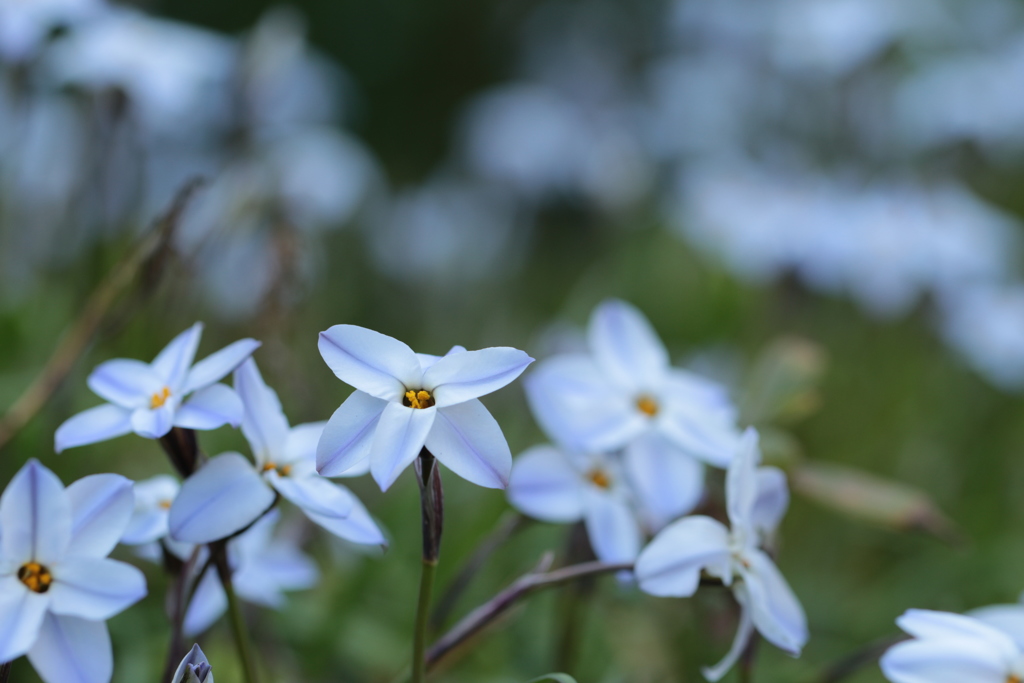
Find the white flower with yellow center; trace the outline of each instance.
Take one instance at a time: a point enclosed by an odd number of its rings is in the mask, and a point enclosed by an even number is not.
[[[505,346],[469,351],[457,346],[443,357],[415,353],[405,343],[371,330],[351,325],[337,325],[320,334],[319,347],[324,360],[339,378],[357,389],[330,418],[317,448],[317,469],[325,476],[340,475],[368,460],[372,476],[385,491],[425,447],[456,475],[481,486],[500,489],[508,485],[512,456],[500,427],[478,398],[513,382],[533,360],[525,352]]]
[[[0,498],[0,662],[8,662],[26,654],[45,683],[108,683],[112,675],[113,661],[110,640],[105,621],[138,601],[147,593],[144,575],[133,566],[107,558],[125,529],[134,508],[131,482],[117,475],[105,474],[83,478],[65,489],[58,477],[35,460],[31,460],[16,474]]]
[[[231,372],[257,349],[261,343],[251,339],[239,340],[193,365],[202,332],[202,323],[197,324],[180,334],[150,363],[128,359],[114,359],[99,365],[88,378],[89,389],[110,402],[82,412],[65,421],[56,431],[55,444],[57,452],[68,448],[102,441],[133,432],[147,438],[161,438],[174,427],[203,430],[213,429],[228,424],[237,426],[242,417],[242,406],[234,390],[217,382]]]

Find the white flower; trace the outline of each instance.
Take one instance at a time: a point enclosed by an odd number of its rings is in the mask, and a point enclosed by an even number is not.
[[[113,474],[87,476],[65,489],[56,475],[35,460],[30,460],[13,478],[0,499],[0,661],[7,662],[26,654],[45,683],[108,683],[114,664],[106,621],[146,595],[145,577],[136,567],[106,558],[121,536],[133,511],[132,482]]]
[[[208,660],[200,647],[196,643],[191,650],[182,661],[172,677],[170,683],[214,683],[214,677]]]
[[[185,481],[171,508],[169,521],[172,538],[180,542],[207,543],[231,535],[258,518],[273,503],[275,491],[298,507],[313,521],[334,534],[357,543],[384,544],[384,537],[364,507],[347,488],[331,482],[316,472],[316,449],[325,423],[311,423],[290,427],[275,391],[265,384],[254,361],[250,357],[234,373],[235,388],[244,406],[241,428],[255,456],[255,466],[238,453],[224,454],[214,458]],[[367,472],[363,469],[345,473],[356,475]]]
[[[239,340],[193,365],[203,328],[200,322],[177,336],[151,363],[126,359],[110,360],[98,366],[88,378],[88,385],[93,392],[111,402],[76,414],[61,425],[54,436],[57,453],[71,447],[94,443],[133,432],[147,438],[161,438],[174,427],[207,430],[230,424],[236,427],[242,418],[242,405],[235,392],[218,381],[232,371],[259,347],[260,342],[250,339]]]
[[[1019,643],[1002,629],[970,616],[928,610],[910,609],[897,620],[897,625],[914,638],[891,647],[880,660],[881,670],[892,683],[1018,683],[1024,679],[1024,651]]]
[[[728,469],[726,485],[726,501],[731,530],[717,520],[704,516],[686,517],[666,527],[641,553],[635,565],[635,573],[642,591],[659,596],[686,597],[692,595],[698,587],[702,570],[730,585],[742,609],[740,624],[733,646],[723,661],[703,671],[708,680],[717,681],[730,669],[742,652],[755,628],[769,641],[793,655],[798,655],[807,639],[806,619],[802,607],[770,557],[758,548],[765,536],[773,532],[781,518],[788,501],[784,475],[774,468],[757,468],[759,457],[756,432],[749,428],[743,437],[742,448]]]
[[[734,411],[722,387],[669,365],[668,353],[645,317],[634,306],[619,300],[607,300],[595,309],[588,328],[589,354],[566,354],[543,361],[525,383],[533,413],[552,439],[572,449],[591,452],[607,452],[624,448],[629,469],[656,473],[660,466],[645,459],[668,450],[686,458],[691,456],[720,467],[727,466],[738,444]],[[664,446],[645,448],[639,438],[654,434],[664,439]]]
[[[330,418],[317,448],[317,469],[325,476],[339,475],[369,458],[372,476],[385,491],[426,446],[438,460],[460,476],[476,484],[491,488],[505,488],[511,469],[511,452],[498,424],[477,397],[496,391],[516,379],[533,360],[521,350],[499,346],[470,352],[457,346],[442,358],[413,352],[405,343],[371,330],[351,325],[337,325],[320,334],[319,349],[325,361],[339,378],[357,388]]]
[[[169,515],[170,509],[182,486],[175,477],[168,475],[158,475],[149,479],[134,483],[135,504],[133,513],[120,542],[126,545],[138,546],[137,554],[147,559],[159,562],[162,553],[161,544],[170,552],[183,561],[190,557],[194,549],[194,545],[175,541],[169,537]]]
[[[311,559],[300,551],[290,539],[273,539],[273,529],[280,516],[278,509],[265,515],[244,533],[228,543],[228,554],[234,590],[239,598],[257,604],[270,607],[280,607],[284,601],[283,591],[307,589],[315,585],[319,577],[318,571]],[[206,631],[227,609],[227,599],[214,567],[210,567],[200,579],[185,617],[184,632],[190,636]],[[206,556],[200,556],[197,566],[204,567]]]

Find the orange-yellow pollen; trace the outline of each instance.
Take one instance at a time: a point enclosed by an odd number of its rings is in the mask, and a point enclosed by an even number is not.
[[[1006,683],[1024,683],[1021,677],[1015,674],[1011,674],[1006,680]]]
[[[151,397],[151,409],[156,409],[162,407],[166,402],[170,396],[171,393],[169,388],[165,386],[160,392],[154,393]]]
[[[421,389],[417,391],[413,390],[408,390],[405,394],[403,401],[403,405],[416,409],[423,409],[431,407],[435,405],[435,400],[429,392]]]
[[[589,480],[597,486],[603,489],[608,489],[611,485],[611,478],[606,472],[600,469],[594,469],[587,475]]]
[[[658,414],[659,408],[658,404],[653,398],[648,395],[643,395],[636,399],[636,407],[642,412],[651,417],[653,417]]]
[[[29,562],[21,567],[18,571],[18,577],[21,582],[34,592],[42,594],[49,590],[53,580],[52,575],[47,567],[35,562]]]
[[[168,500],[162,500],[157,504],[161,509],[168,510],[172,507],[172,501]]]
[[[262,470],[264,472],[277,471],[280,476],[290,476],[292,469],[291,465],[278,466],[277,463],[269,462],[263,465]]]

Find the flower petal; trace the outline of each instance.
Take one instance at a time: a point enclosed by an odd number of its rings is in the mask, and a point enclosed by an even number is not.
[[[173,398],[162,406],[154,410],[146,408],[138,408],[131,414],[131,426],[135,433],[146,438],[158,439],[166,435],[173,427],[175,402]]]
[[[104,404],[76,414],[60,425],[55,434],[55,451],[59,453],[68,448],[95,443],[118,437],[132,432],[131,411],[113,404]]]
[[[250,357],[234,371],[234,387],[244,409],[241,424],[242,431],[249,443],[258,464],[274,461],[283,457],[290,428],[276,392],[265,383],[254,360]]]
[[[683,453],[659,434],[651,433],[635,439],[626,449],[624,461],[626,472],[636,492],[639,504],[653,530],[657,531],[676,518],[693,510],[701,500],[704,492],[704,464]]]
[[[425,371],[423,378],[424,388],[432,392],[437,408],[455,405],[493,392],[516,380],[534,359],[521,350],[508,347],[494,347],[473,351],[464,351],[450,354],[438,360]]]
[[[560,450],[551,445],[534,446],[514,459],[507,495],[510,503],[521,512],[540,520],[558,523],[566,523],[580,521],[584,517],[586,488],[581,473],[574,468],[568,457]]]
[[[217,382],[232,372],[254,352],[262,343],[256,340],[247,338],[235,342],[203,359],[197,363],[189,370],[181,393],[186,394]]]
[[[52,614],[47,614],[36,642],[28,654],[29,660],[44,683],[109,683],[113,673],[113,657],[109,633],[105,622],[88,620],[71,616],[63,616]]]
[[[321,355],[337,377],[348,384],[377,398],[390,401],[400,400],[407,390],[422,388],[423,376],[418,359],[413,351],[404,343],[375,331],[352,325],[336,325],[320,333],[318,345]]]
[[[762,534],[769,535],[775,532],[785,515],[789,502],[789,492],[786,475],[782,470],[774,467],[758,467],[757,472],[757,496],[751,514],[754,525]]]
[[[216,622],[227,609],[228,605],[227,598],[215,571],[211,568],[200,578],[186,613],[183,625],[183,633],[191,638],[205,631]]]
[[[709,682],[714,683],[721,679],[741,657],[749,642],[754,630],[754,626],[749,607],[741,604],[740,619],[734,639],[729,651],[719,663],[711,667],[702,667],[702,673]]]
[[[704,461],[713,466],[723,468],[727,467],[740,447],[740,437],[732,418],[719,413],[708,411],[698,405],[681,406],[677,403],[665,403],[664,409],[655,421],[658,431],[690,455]]]
[[[213,384],[196,391],[174,414],[174,425],[185,428],[203,430],[215,429],[226,424],[238,426],[243,418],[243,405],[235,391],[223,384]]]
[[[197,667],[204,664],[208,667],[210,665],[209,661],[198,644],[194,644],[193,647],[181,662],[171,678],[171,683],[190,683],[185,679],[186,669],[187,666]],[[213,683],[213,675],[211,671],[203,683]]]
[[[288,463],[300,461],[307,461],[315,464],[317,448],[328,421],[320,421],[318,422],[301,424],[289,429],[285,439],[282,461]],[[345,476],[352,476],[347,471]],[[366,470],[368,472],[368,462]]]
[[[274,493],[249,461],[240,454],[230,452],[215,457],[185,481],[170,510],[169,523],[171,537],[177,541],[191,543],[207,543],[227,537],[241,530],[259,518],[274,502]]]
[[[335,518],[307,513],[308,518],[334,535],[357,544],[387,546],[387,541],[380,528],[360,501],[350,492],[352,507],[349,515],[343,518]]]
[[[269,545],[251,562],[247,563],[235,574],[234,585],[239,595],[248,601],[273,607],[280,606],[284,600],[281,591],[302,590],[314,587],[319,579],[319,572],[313,560],[287,542],[275,541]]]
[[[266,473],[269,482],[281,495],[295,505],[301,508],[304,512],[337,518],[345,517],[351,512],[352,506],[351,497],[336,484],[317,474],[301,477],[281,476],[273,470]]]
[[[413,462],[423,447],[434,423],[437,412],[436,408],[417,409],[409,408],[397,403],[388,403],[381,414],[371,445],[371,470],[373,477],[382,490],[387,490],[405,468]]]
[[[718,521],[704,516],[690,516],[672,523],[659,533],[640,553],[635,566],[635,574],[643,591],[653,595],[667,597],[688,597],[695,592],[699,584],[701,570],[705,568],[716,570],[719,575],[727,574],[726,566],[730,558],[728,529]]]
[[[168,475],[159,475],[134,484],[135,509],[121,540],[122,543],[132,545],[149,543],[165,537],[168,532],[168,511],[180,489],[180,484],[175,477]]]
[[[371,448],[379,421],[384,410],[389,403],[356,389],[333,414],[324,429],[317,446],[316,455],[317,470],[324,476],[342,476],[365,461],[369,462]]]
[[[590,348],[598,364],[618,386],[638,391],[653,390],[660,384],[669,364],[668,352],[647,319],[636,307],[624,301],[613,299],[604,302],[595,309],[591,317],[587,335]]]
[[[203,324],[197,321],[193,326],[176,336],[158,355],[150,365],[153,370],[173,392],[178,393],[183,389],[185,380],[194,360],[200,341],[203,329]]]
[[[0,661],[9,662],[27,653],[36,640],[50,601],[49,595],[35,593],[27,589],[15,575],[0,576]]]
[[[740,567],[749,600],[752,619],[757,630],[770,642],[793,655],[798,655],[808,638],[805,613],[799,601],[772,560],[761,551],[755,550],[747,553],[744,558],[750,567]]]
[[[437,416],[424,444],[438,460],[462,478],[481,486],[489,488],[505,488],[508,484],[512,463],[511,452],[499,425],[480,400],[472,399],[461,403],[437,409]]]
[[[945,638],[941,639],[916,640],[901,642],[889,649],[882,657],[879,664],[886,677],[894,683],[1001,683],[1011,680],[1008,664],[1000,655],[999,648],[982,640],[971,638],[960,639]]]
[[[99,474],[82,478],[67,487],[66,492],[71,502],[72,520],[71,540],[66,554],[100,558],[106,557],[115,547],[126,528],[134,510],[133,482],[119,475],[113,474]]]
[[[1019,604],[994,605],[972,610],[967,615],[1003,632],[1012,638],[1020,650],[1024,651],[1024,605]]]
[[[3,558],[18,565],[31,561],[49,565],[63,558],[70,541],[72,522],[71,504],[62,484],[55,474],[32,458],[17,472],[0,498],[0,529],[4,530],[0,541]]]
[[[605,562],[615,563],[630,562],[636,559],[641,547],[641,533],[636,517],[625,501],[620,496],[589,489],[586,493],[586,503],[585,522],[591,545],[598,559]]]
[[[635,408],[634,397],[617,390],[588,356],[566,355],[545,360],[525,381],[526,392],[533,414],[547,434],[556,442],[572,450],[599,452],[617,450],[649,428],[650,419]]]
[[[141,361],[128,359],[114,359],[100,364],[88,377],[87,384],[91,390],[105,400],[125,408],[133,409],[149,405],[152,396],[160,392],[165,385],[161,378],[153,371],[149,365]]]
[[[964,615],[932,610],[909,609],[895,621],[902,630],[917,638],[928,639],[974,639],[983,640],[998,646],[1007,658],[1015,657],[1015,647],[1011,637],[998,629],[978,619]]]
[[[727,511],[732,528],[754,529],[753,509],[757,501],[759,480],[757,471],[761,458],[756,429],[748,428],[743,435],[739,450],[728,468],[726,475],[726,501]]]
[[[106,558],[86,557],[77,557],[67,559],[51,567],[53,582],[49,591],[52,601],[49,609],[56,614],[73,616],[94,620],[107,620],[146,596],[146,581],[142,572],[135,567],[126,563]]]

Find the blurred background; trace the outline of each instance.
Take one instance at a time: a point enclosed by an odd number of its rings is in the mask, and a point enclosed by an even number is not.
[[[1024,231],[1024,4],[1017,0],[378,0],[307,0],[293,3],[181,0],[124,5],[95,0],[0,0],[0,411],[0,483],[35,456],[69,482],[88,473],[111,470],[139,479],[170,470],[157,444],[132,436],[54,456],[52,432],[67,416],[99,402],[84,386],[90,368],[111,357],[151,358],[178,332],[198,319],[207,324],[200,356],[244,335],[264,340],[257,360],[294,423],[326,419],[348,393],[316,353],[316,333],[340,321],[372,327],[431,354],[453,346],[516,345],[538,358],[577,346],[591,307],[609,295],[628,299],[647,313],[677,361],[730,385],[747,421],[763,429],[768,459],[789,469],[796,493],[781,534],[780,565],[808,611],[812,639],[799,661],[764,646],[757,661],[758,682],[813,681],[840,658],[895,632],[894,618],[909,606],[957,611],[1017,599],[1024,586],[1024,402]],[[262,660],[275,681],[394,681],[407,657],[419,567],[418,494],[408,473],[384,496],[368,478],[351,484],[393,538],[386,555],[328,541],[289,519],[322,569],[319,588],[294,594],[283,609],[251,612]],[[566,665],[583,682],[693,681],[728,648],[734,624],[727,594],[709,591],[690,601],[655,600],[606,578],[580,590],[577,653]],[[435,676],[444,681],[524,681],[557,667],[567,600],[549,593],[537,596]],[[157,680],[167,641],[161,572],[152,565],[149,599],[111,622],[119,682]],[[503,495],[448,476],[442,587],[509,509]],[[448,623],[529,569],[548,548],[565,554],[571,529],[537,523],[516,534],[482,569]],[[487,399],[515,453],[544,440],[517,384]],[[221,623],[201,640],[222,683],[238,680],[228,629]],[[63,339],[54,395],[24,397]],[[224,430],[200,435],[207,453],[244,448],[240,434]],[[882,681],[873,664],[848,680]],[[23,659],[12,679],[36,680]],[[205,182],[185,198],[180,191],[196,176]],[[177,195],[180,211],[160,222]]]

